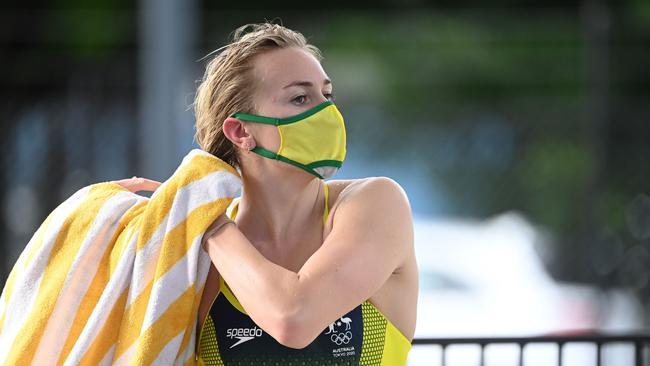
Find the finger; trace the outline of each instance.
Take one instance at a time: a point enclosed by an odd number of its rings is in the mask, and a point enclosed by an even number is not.
[[[127,178],[129,179],[125,179],[114,181],[112,182],[116,183],[132,192],[136,192],[135,188],[136,189],[137,188],[135,185],[136,182],[133,181],[133,178]]]
[[[134,177],[126,179],[119,180],[114,182],[118,184],[132,192],[143,191],[155,191],[162,183],[160,182],[140,177]]]
[[[152,180],[145,178],[137,178],[139,181],[137,186],[139,189],[137,190],[154,191],[163,183],[153,180]]]
[[[143,178],[131,178],[129,179],[125,179],[115,182],[132,192],[145,191],[155,191],[161,183]]]

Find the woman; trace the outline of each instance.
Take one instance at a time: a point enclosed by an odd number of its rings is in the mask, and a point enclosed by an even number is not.
[[[301,34],[276,24],[265,23],[240,27],[235,33],[234,40],[209,62],[195,101],[197,140],[202,149],[235,166],[241,172],[243,188],[240,199],[233,202],[230,218],[225,215],[216,220],[203,237],[204,247],[213,261],[204,290],[199,310],[197,331],[199,364],[245,365],[281,364],[332,365],[404,365],[415,329],[418,280],[413,244],[412,218],[406,194],[396,182],[386,177],[323,181],[341,165],[345,154],[345,132],[342,119],[332,102],[333,85],[320,64],[321,57],[317,48],[308,44]]]

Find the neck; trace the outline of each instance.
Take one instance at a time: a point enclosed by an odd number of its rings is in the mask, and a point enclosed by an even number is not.
[[[279,169],[275,166],[271,169],[258,169],[242,170],[242,192],[236,219],[237,224],[252,242],[264,243],[276,246],[284,246],[291,242],[296,240],[296,233],[302,233],[315,223],[319,223],[322,216],[324,200],[322,192],[324,182],[320,179],[312,177],[300,171],[285,169]],[[271,162],[275,164],[285,164],[280,162]]]

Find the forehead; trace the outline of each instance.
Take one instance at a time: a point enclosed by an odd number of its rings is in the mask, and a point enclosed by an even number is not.
[[[297,80],[304,81],[310,81],[319,88],[324,80],[327,76],[319,61],[311,54],[307,50],[295,47],[289,48],[275,49],[256,56],[253,62],[253,73],[260,89],[265,90],[280,90],[286,85]]]

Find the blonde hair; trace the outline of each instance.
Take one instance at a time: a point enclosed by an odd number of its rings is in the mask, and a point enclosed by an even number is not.
[[[246,24],[236,29],[231,43],[210,53],[222,51],[207,63],[205,72],[196,93],[193,105],[196,119],[196,127],[195,138],[201,149],[212,154],[239,169],[240,165],[235,145],[225,137],[222,127],[225,119],[236,112],[255,113],[252,97],[256,82],[253,78],[251,60],[256,56],[269,50],[276,49],[294,47],[304,48],[321,62],[322,56],[318,48],[308,43],[302,34],[277,24],[267,22],[258,24]]]

